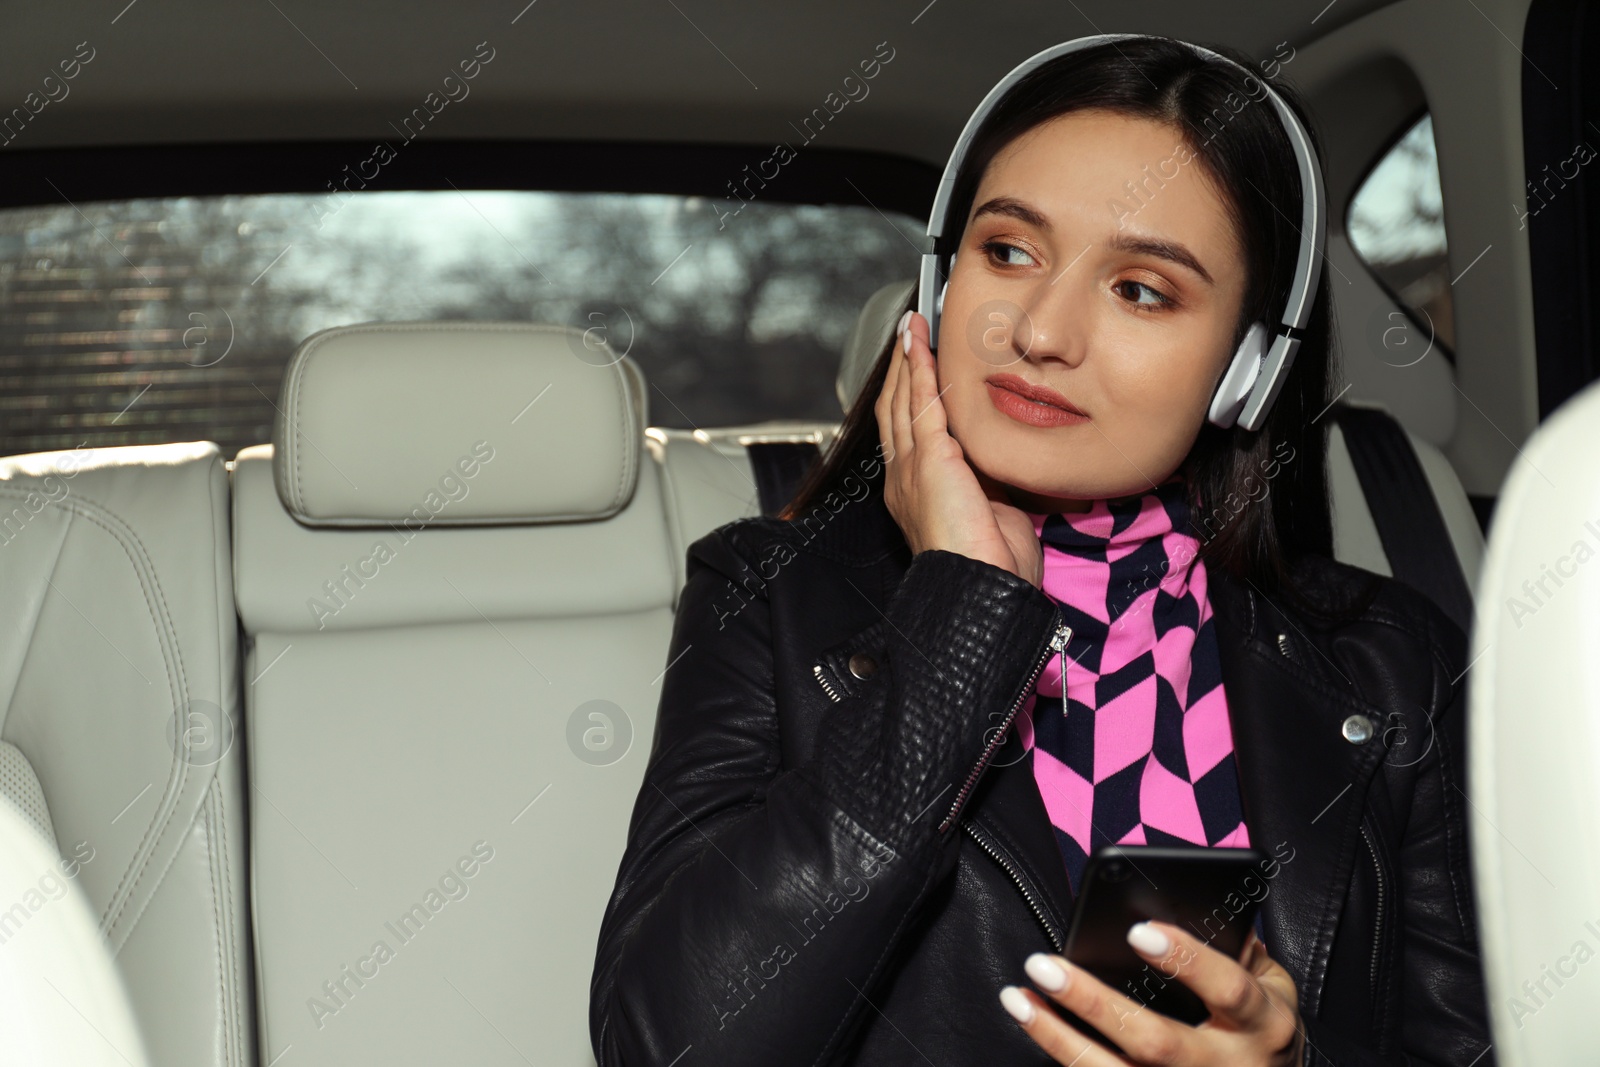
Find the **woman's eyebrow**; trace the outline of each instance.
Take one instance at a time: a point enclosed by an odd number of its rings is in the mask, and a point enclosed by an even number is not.
[[[989,199],[973,213],[972,220],[974,221],[986,214],[992,214],[1013,217],[1044,232],[1049,233],[1053,230],[1045,215],[1026,203],[1016,198],[1008,196],[1001,196]]]
[[[1111,250],[1131,254],[1149,255],[1167,260],[1189,269],[1209,285],[1215,285],[1214,280],[1191,252],[1180,243],[1160,238],[1117,233],[1106,244]],[[1022,200],[1009,196],[999,196],[987,201],[975,211],[972,218],[974,222],[986,214],[1005,216],[1017,219],[1046,233],[1052,233],[1052,226],[1044,214]]]
[[[1212,278],[1195,257],[1181,244],[1160,238],[1136,236],[1118,233],[1106,243],[1111,250],[1132,254],[1142,254],[1164,259],[1182,266],[1195,273],[1209,285],[1215,284]]]

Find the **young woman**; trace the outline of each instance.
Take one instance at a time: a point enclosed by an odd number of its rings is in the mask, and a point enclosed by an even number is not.
[[[825,456],[784,516],[727,523],[690,546],[650,759],[600,936],[591,990],[591,1034],[600,1065],[1039,1064],[1490,1064],[1461,793],[1464,636],[1432,603],[1402,584],[1332,561],[1324,434],[1332,360],[1326,276],[1296,363],[1266,422],[1256,431],[1208,424],[1209,400],[1249,324],[1281,315],[1298,245],[1299,180],[1283,126],[1239,70],[1161,38],[1099,46],[1043,64],[1008,91],[977,133],[954,190],[945,252],[955,251],[934,358],[923,318],[909,311]],[[1195,1027],[1146,1009],[1136,990],[1111,989],[1059,955],[1086,856],[1105,843],[1251,845],[1263,853],[1259,931],[1236,961],[1179,926],[1140,923],[1127,939],[1152,967],[1196,993],[1211,1015]]]

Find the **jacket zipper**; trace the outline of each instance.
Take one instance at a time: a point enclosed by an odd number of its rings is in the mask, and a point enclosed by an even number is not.
[[[816,678],[830,698],[836,703],[841,701],[842,699],[828,682],[825,676],[821,663],[813,665],[813,671]]]
[[[937,829],[942,835],[950,826],[982,772],[1003,740],[1011,724],[1048,661],[1050,653],[1059,653],[1062,658],[1062,678],[1065,685],[1066,670],[1065,649],[1073,630],[1066,625],[1057,604],[1055,630],[1048,642],[1045,654],[1041,656],[1014,701],[1004,720],[972,769],[944,819]]]
[[[1381,863],[1364,823],[1360,828],[1361,835],[1372,857],[1378,886],[1378,899],[1373,929],[1373,940],[1374,944],[1371,971],[1371,982],[1375,993],[1377,988],[1379,964],[1382,950],[1382,929],[1384,906],[1386,899],[1384,878]]]
[[[1064,953],[1064,945],[1057,935],[1054,927],[1014,866],[982,837],[971,823],[965,820],[960,820],[960,824],[980,847],[998,863],[1010,876],[1026,900],[1044,929],[1052,945],[1058,953]]]

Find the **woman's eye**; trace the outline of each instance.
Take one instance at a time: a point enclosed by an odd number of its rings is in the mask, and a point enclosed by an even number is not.
[[[1172,300],[1147,284],[1132,280],[1124,280],[1115,287],[1127,297],[1130,289],[1134,291],[1131,302],[1146,307],[1155,307],[1170,304]],[[1142,299],[1139,295],[1140,291],[1154,299]]]
[[[1007,265],[1029,265],[1024,263],[1015,263],[1007,261],[1002,258],[1008,252],[1014,252],[1025,257],[1031,262],[1032,258],[1027,252],[1015,245],[996,240],[992,240],[984,243],[982,247],[990,257]]]

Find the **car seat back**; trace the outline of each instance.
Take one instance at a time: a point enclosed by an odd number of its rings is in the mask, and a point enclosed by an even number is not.
[[[296,1065],[409,1062],[592,1064],[587,1027],[587,976],[649,750],[677,589],[659,470],[645,449],[646,391],[638,367],[561,326],[423,323],[339,328],[308,338],[289,362],[273,443],[241,451],[234,472],[236,598],[248,638],[246,711],[253,790],[252,847],[263,1063],[289,1052]]]

